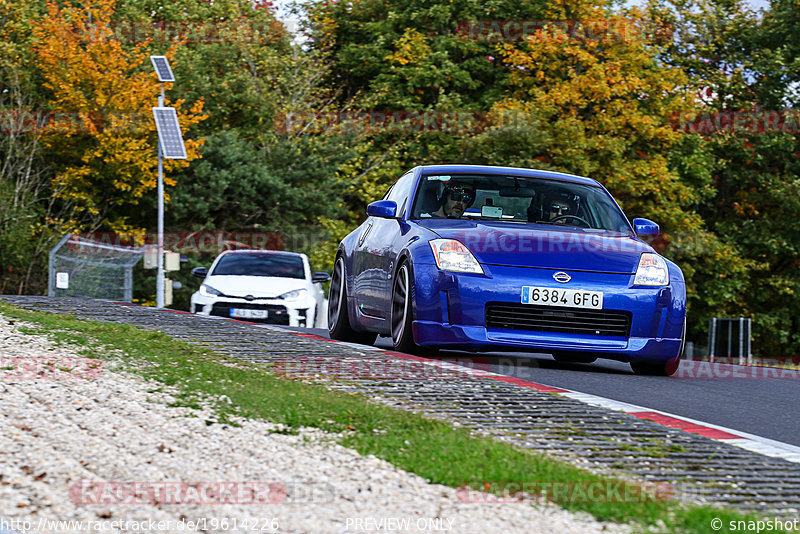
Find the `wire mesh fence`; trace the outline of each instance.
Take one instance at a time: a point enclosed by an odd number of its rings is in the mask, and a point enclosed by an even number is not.
[[[133,268],[144,254],[144,247],[127,247],[94,241],[68,233],[50,250],[49,265],[48,296],[59,296],[82,297],[131,302],[133,293]]]

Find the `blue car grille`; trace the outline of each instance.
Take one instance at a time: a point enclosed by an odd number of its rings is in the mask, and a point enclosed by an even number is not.
[[[564,333],[580,335],[592,335],[628,337],[630,332],[631,318],[631,312],[612,310],[591,310],[542,306],[507,303],[489,303],[486,307],[486,328],[493,328]]]

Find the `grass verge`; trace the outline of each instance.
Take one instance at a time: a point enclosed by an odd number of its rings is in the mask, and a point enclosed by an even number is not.
[[[614,499],[610,502],[582,494],[579,490],[590,486],[619,487],[621,481],[593,474],[561,461],[489,438],[477,436],[464,429],[369,401],[366,397],[327,389],[324,385],[279,378],[271,374],[267,367],[224,357],[208,349],[171,338],[161,333],[127,325],[85,321],[66,315],[27,311],[0,302],[0,313],[9,318],[34,323],[36,327],[24,329],[27,333],[48,334],[55,342],[75,345],[81,354],[93,358],[122,360],[124,369],[178,389],[179,404],[196,407],[205,399],[226,396],[230,401],[215,403],[216,422],[229,423],[231,415],[264,419],[285,425],[290,430],[304,426],[342,433],[340,443],[364,455],[372,454],[434,483],[455,487],[487,487],[498,491],[523,482],[574,488],[566,494],[550,495],[559,505],[569,510],[589,512],[598,520],[631,523],[640,531],[700,533],[741,531],[745,529],[728,527],[730,521],[759,521],[755,514],[745,515],[730,509],[686,505],[658,497],[634,484],[624,482],[620,494],[644,497]],[[721,529],[710,529],[714,518],[720,519]]]

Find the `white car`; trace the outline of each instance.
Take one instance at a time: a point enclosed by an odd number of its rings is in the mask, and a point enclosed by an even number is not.
[[[204,267],[198,267],[192,270],[193,275],[204,280],[200,289],[191,296],[191,311],[198,314],[219,316],[255,322],[302,327],[326,326],[324,295],[321,284],[329,280],[330,276],[323,272],[311,273],[308,257],[300,253],[258,250],[229,250],[219,255],[208,270]]]

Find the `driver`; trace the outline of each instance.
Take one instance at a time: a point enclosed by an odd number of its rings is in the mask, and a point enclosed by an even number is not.
[[[571,199],[569,194],[565,193],[557,193],[549,197],[545,205],[548,212],[548,220],[553,221],[553,220],[566,215],[576,215],[576,209],[575,202]],[[572,218],[568,217],[564,217],[554,221],[554,224],[565,224]]]
[[[468,187],[457,184],[449,184],[443,189],[440,200],[440,206],[438,210],[430,214],[434,217],[460,218],[467,208],[471,206],[475,198],[475,191]]]

